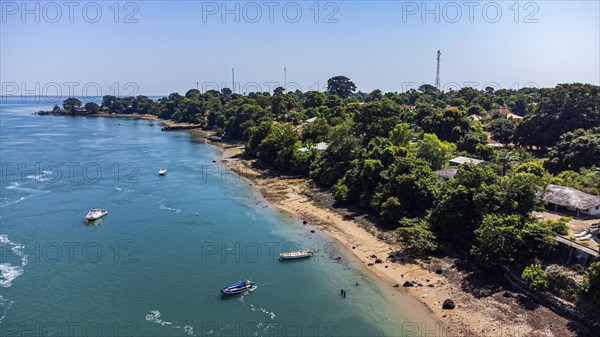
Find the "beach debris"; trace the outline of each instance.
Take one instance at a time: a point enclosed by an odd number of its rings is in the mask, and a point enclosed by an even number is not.
[[[371,255],[371,258],[376,259],[377,259],[377,256],[375,255]]]
[[[310,230],[311,233],[315,233],[315,230]]]
[[[308,223],[305,219],[303,222],[304,226],[305,225]]]
[[[367,266],[370,266],[368,267],[375,265],[372,263],[368,263]]]
[[[386,265],[385,264],[385,268],[388,268],[390,266]]]
[[[400,285],[396,283],[393,287],[396,288],[400,287],[398,286]]]
[[[410,281],[406,281],[405,283],[404,281],[403,287],[414,287],[414,283]]]
[[[380,264],[384,262],[382,260],[377,258],[375,261],[375,264]]]
[[[355,249],[357,247],[353,246],[352,245],[352,249]]]
[[[451,310],[455,308],[455,304],[453,300],[451,299],[447,299],[443,302],[442,309],[444,309]]]

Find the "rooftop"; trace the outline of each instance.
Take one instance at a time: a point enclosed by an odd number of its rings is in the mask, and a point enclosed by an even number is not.
[[[310,145],[310,147],[303,147],[298,149],[298,151],[303,152],[307,152],[311,150],[309,149],[315,148],[320,152],[324,151],[328,148],[328,144],[324,142],[321,142],[315,145]]]
[[[318,151],[323,151],[327,149],[328,148],[328,144],[324,142],[319,142],[321,143],[316,144],[316,147]]]
[[[580,209],[584,210],[600,206],[600,196],[592,195],[573,188],[558,185],[548,184],[545,189],[542,195],[542,199],[546,202],[562,206]]]
[[[484,161],[482,160],[471,158],[460,156],[450,160],[450,163],[461,165],[467,163],[471,163],[477,165],[481,165],[479,164],[484,163]]]

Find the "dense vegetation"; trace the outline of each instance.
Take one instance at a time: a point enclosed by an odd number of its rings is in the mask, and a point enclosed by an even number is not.
[[[183,95],[175,93],[155,101],[143,96],[119,98],[105,95],[101,106],[89,103],[85,107],[93,110],[106,109],[112,113],[145,113],[176,121],[197,123],[214,130],[226,138],[246,141],[246,153],[278,171],[310,177],[320,186],[330,189],[340,204],[356,204],[379,218],[382,224],[397,231],[399,239],[411,254],[421,254],[447,247],[469,252],[482,268],[509,267],[516,271],[535,288],[546,288],[547,284],[538,262],[553,252],[555,233],[565,234],[564,224],[538,221],[531,216],[532,211],[541,207],[535,194],[548,182],[579,188],[595,194],[600,193],[600,174],[594,170],[600,166],[600,87],[584,84],[564,84],[552,89],[495,90],[489,87],[482,91],[467,87],[457,91],[441,92],[429,84],[403,93],[374,91],[370,93],[356,92],[356,85],[346,77],[338,76],[329,80],[327,91],[285,92],[284,88],[276,88],[273,93],[251,93],[242,96],[229,90],[200,92],[194,88]],[[450,157],[463,155],[488,161],[487,165],[462,164],[453,180],[442,182],[434,172],[447,166]],[[587,290],[597,295],[598,265],[589,272]],[[82,102],[65,100],[64,109],[75,110]],[[314,145],[325,141],[329,147],[320,153]],[[506,146],[498,147],[487,145],[490,137]],[[506,118],[506,110],[524,119]],[[309,151],[298,151],[305,146]],[[311,123],[303,122],[314,117]]]

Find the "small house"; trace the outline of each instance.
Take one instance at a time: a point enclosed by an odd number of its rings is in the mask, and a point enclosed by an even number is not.
[[[600,216],[600,196],[592,195],[576,189],[568,187],[550,184],[548,184],[542,194],[540,198],[554,208],[557,213],[561,210],[575,211],[578,217],[581,213],[593,216]]]
[[[500,106],[499,109],[499,114],[507,118],[512,119],[523,119],[523,117],[515,114],[510,111],[503,106]]]

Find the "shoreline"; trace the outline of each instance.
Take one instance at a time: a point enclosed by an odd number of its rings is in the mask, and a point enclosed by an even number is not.
[[[421,261],[405,262],[396,258],[390,259],[390,253],[400,251],[400,246],[383,240],[389,233],[377,229],[365,215],[356,216],[347,210],[333,207],[331,194],[314,188],[309,179],[282,179],[265,170],[253,167],[255,160],[241,158],[243,142],[213,142],[207,140],[207,144],[217,147],[221,154],[221,162],[259,192],[272,206],[293,217],[307,222],[323,232],[335,242],[341,244],[355,259],[362,269],[369,272],[391,291],[384,291],[394,308],[401,304],[406,310],[406,303],[399,302],[409,297],[422,306],[432,322],[419,323],[419,329],[423,335],[431,334],[434,328],[437,336],[560,336],[593,336],[578,323],[558,315],[546,307],[535,305],[534,309],[518,295],[510,293],[510,288],[497,287],[493,289],[473,289],[465,282],[472,272],[460,267],[459,258],[432,258]],[[457,307],[452,310],[441,309],[445,299],[453,299]],[[411,281],[415,287],[402,287],[405,281]],[[396,293],[403,295],[392,299]],[[426,321],[428,317],[419,316]]]
[[[408,298],[423,308],[429,318],[436,319],[435,328],[419,321],[408,333],[415,336],[420,331],[422,335],[483,337],[494,336],[533,336],[563,337],[574,336],[596,336],[579,323],[563,317],[542,306],[537,305],[523,295],[510,292],[510,288],[487,283],[479,280],[482,275],[476,275],[462,264],[460,258],[450,257],[426,259],[422,261],[391,261],[388,254],[401,248],[384,240],[387,232],[378,230],[370,219],[360,212],[358,216],[350,210],[333,207],[331,193],[322,191],[314,187],[307,178],[292,179],[276,176],[266,169],[252,167],[256,160],[244,159],[239,156],[243,151],[243,142],[220,141],[214,142],[206,139],[206,143],[220,150],[222,163],[260,193],[272,206],[293,217],[307,222],[344,247],[361,269],[375,276],[378,282],[389,287],[381,287],[393,307],[407,308],[407,304],[399,301]],[[105,117],[143,119],[152,122],[157,121],[164,125],[176,125],[181,124],[170,120],[163,120],[153,115],[116,114],[112,115],[90,115],[82,117]],[[194,138],[207,138],[215,132],[200,129],[184,130]],[[445,299],[452,299],[456,304],[455,310],[444,310],[441,305]],[[407,288],[402,286],[405,281],[412,281],[416,286]],[[383,261],[376,264],[374,255]],[[436,269],[442,270],[442,274],[436,273]],[[403,295],[393,298],[397,294]]]

